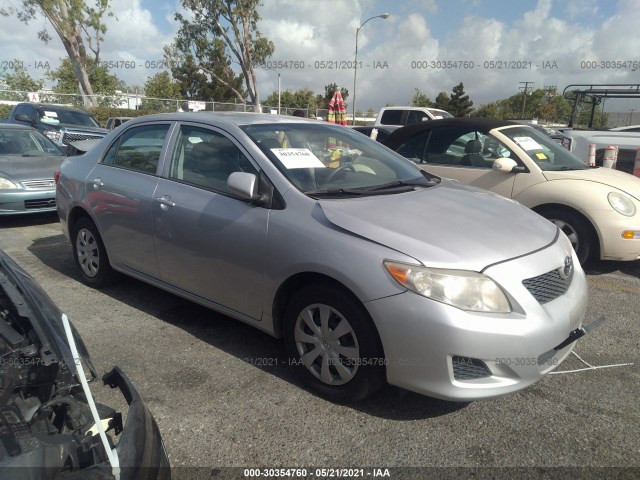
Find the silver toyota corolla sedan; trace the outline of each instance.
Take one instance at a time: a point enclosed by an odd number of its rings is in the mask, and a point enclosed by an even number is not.
[[[559,365],[590,327],[582,327],[587,303],[587,284],[568,238],[553,224],[512,200],[430,175],[386,147],[350,129],[317,121],[270,115],[202,112],[145,116],[130,121],[101,140],[98,146],[82,156],[69,158],[62,164],[57,187],[58,212],[84,283],[98,288],[113,281],[119,271],[228,315],[285,340],[292,368],[317,392],[337,402],[363,399],[385,382],[427,395],[462,402],[512,393],[534,383]]]

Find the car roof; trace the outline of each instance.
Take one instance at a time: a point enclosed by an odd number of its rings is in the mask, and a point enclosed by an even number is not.
[[[333,125],[330,123],[301,117],[280,115],[245,112],[222,112],[201,111],[197,112],[178,112],[146,115],[137,117],[127,123],[127,125],[148,121],[198,121],[211,122],[218,125],[231,125],[240,126],[260,124],[280,124],[303,123],[319,123]]]
[[[385,139],[381,143],[390,148],[394,149],[400,146],[408,139],[417,133],[437,127],[450,126],[465,126],[474,128],[478,128],[485,131],[489,131],[495,128],[507,126],[516,126],[527,127],[527,125],[508,120],[491,119],[479,117],[463,117],[461,118],[452,118],[431,120],[403,127],[396,130]]]
[[[90,115],[90,113],[84,110],[75,107],[59,104],[52,104],[36,103],[24,102],[17,105],[31,105],[36,108],[49,109],[53,110],[56,109],[64,109],[70,111],[78,112],[83,114]]]
[[[23,130],[35,130],[33,127],[25,125],[9,123],[0,123],[0,129],[4,129]]]

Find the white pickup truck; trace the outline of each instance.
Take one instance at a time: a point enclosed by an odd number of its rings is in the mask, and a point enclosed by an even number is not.
[[[596,155],[595,157],[596,165],[602,166],[605,148],[608,146],[618,146],[618,152],[616,169],[622,171],[633,174],[636,153],[636,149],[640,147],[640,133],[636,132],[607,130],[565,130],[563,133],[562,145],[574,154],[586,164],[589,164],[589,144],[596,144]]]
[[[415,107],[402,106],[398,107],[385,107],[380,110],[376,119],[375,125],[385,125],[402,126],[420,123],[423,121],[454,117],[449,112],[440,109],[424,107]]]

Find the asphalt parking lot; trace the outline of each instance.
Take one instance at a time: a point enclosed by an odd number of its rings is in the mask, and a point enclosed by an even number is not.
[[[127,277],[115,286],[99,291],[83,286],[75,269],[70,248],[54,215],[0,219],[0,247],[34,277],[75,324],[101,373],[118,364],[130,376],[158,421],[176,477],[188,471],[200,471],[206,479],[222,475],[230,467],[241,467],[233,474],[245,479],[243,468],[305,467],[310,471],[345,467],[363,469],[363,476],[373,476],[376,468],[388,468],[392,478],[480,478],[476,470],[461,467],[529,467],[507,475],[511,478],[592,478],[640,478],[640,263],[597,262],[588,268],[590,292],[588,322],[604,314],[606,322],[578,343],[574,354],[558,370],[588,370],[551,375],[522,392],[495,400],[463,404],[440,401],[390,387],[360,405],[344,406],[330,403],[301,388],[286,361],[282,343],[257,330]],[[505,469],[481,469],[494,478]],[[594,366],[620,365],[590,370],[587,364]]]

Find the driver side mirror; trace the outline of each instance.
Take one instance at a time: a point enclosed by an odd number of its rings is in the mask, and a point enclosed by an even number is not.
[[[524,171],[521,167],[518,166],[516,161],[512,159],[504,157],[502,157],[495,160],[491,169],[506,173],[516,173]]]

